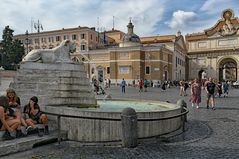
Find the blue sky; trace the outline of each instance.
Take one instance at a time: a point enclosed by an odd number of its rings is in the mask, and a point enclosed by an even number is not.
[[[38,18],[43,26],[44,31],[81,26],[95,27],[101,30],[108,30],[112,29],[113,23],[113,15],[114,17],[115,29],[121,30],[125,32],[127,31],[126,25],[127,25],[131,16],[135,28],[135,33],[141,36],[171,35],[176,33],[179,29],[183,34],[200,32],[211,27],[221,18],[221,14],[224,9],[230,8],[234,11],[235,16],[239,16],[239,0],[1,0],[0,9],[0,38],[1,40],[3,28],[8,25],[15,31],[13,35],[20,34],[24,34],[27,29],[31,33],[31,19],[37,22]],[[34,28],[32,32],[36,32]]]

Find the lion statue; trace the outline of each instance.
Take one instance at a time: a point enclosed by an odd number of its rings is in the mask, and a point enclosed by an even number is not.
[[[61,62],[66,63],[71,63],[73,62],[70,57],[70,53],[73,53],[76,49],[75,45],[69,40],[63,40],[60,45],[52,49],[41,49],[33,50],[30,52],[23,58],[22,63],[27,62],[34,62],[51,63],[57,63]]]

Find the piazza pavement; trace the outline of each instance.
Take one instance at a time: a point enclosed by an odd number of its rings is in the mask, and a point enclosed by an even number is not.
[[[59,145],[56,143],[38,147],[31,150],[14,154],[8,156],[0,157],[3,159],[10,159],[14,158],[23,159],[27,158],[38,159],[48,159],[52,158],[69,159],[160,159],[171,158],[182,159],[186,158],[219,159],[219,158],[226,159],[235,159],[239,158],[239,89],[229,89],[229,98],[216,98],[216,110],[206,109],[205,101],[206,97],[205,92],[203,90],[202,99],[203,100],[199,109],[192,108],[189,101],[190,95],[183,97],[179,96],[179,88],[174,87],[170,88],[163,92],[162,92],[160,88],[149,88],[147,92],[139,93],[137,89],[138,88],[126,87],[126,93],[122,94],[119,86],[113,86],[105,92],[112,94],[110,95],[114,98],[121,98],[142,99],[168,101],[175,104],[180,98],[184,99],[188,106],[189,111],[188,116],[188,121],[186,124],[186,130],[183,134],[181,130],[172,134],[148,139],[140,139],[137,148],[123,148],[119,146],[83,146],[77,142],[69,141],[64,141]],[[5,87],[2,82],[1,89],[1,93],[4,92]],[[5,83],[10,82],[7,79]],[[102,95],[97,97],[103,97]]]

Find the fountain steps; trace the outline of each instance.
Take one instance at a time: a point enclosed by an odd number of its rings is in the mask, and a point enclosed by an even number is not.
[[[52,82],[53,84],[56,83],[65,84],[72,83],[70,84],[84,85],[89,84],[89,80],[86,78],[74,77],[68,78],[70,77],[53,77],[55,78],[51,77],[46,77],[42,76],[44,77],[39,76],[35,77],[29,77],[19,76],[15,79],[17,80],[21,80],[23,83],[24,81],[29,83],[30,80],[37,80],[42,83],[47,83]]]
[[[13,84],[10,85],[16,89],[22,89],[18,91],[22,92],[25,91],[30,91],[28,90],[35,92],[33,91],[39,92],[48,91],[52,91],[56,92],[58,91],[62,91],[74,92],[80,91],[81,92],[88,92],[88,93],[92,92],[92,87],[90,86],[85,85],[69,84],[62,84],[58,83],[54,84],[44,83],[38,83],[37,85],[33,82],[16,82]],[[46,88],[44,89],[42,88]],[[46,89],[47,88],[47,91]]]
[[[37,96],[39,99],[39,105],[74,105],[78,104],[87,105],[96,105],[96,100],[94,94],[90,85],[89,79],[86,77],[86,73],[82,64],[78,64],[74,63],[70,64],[68,63],[46,64],[30,62],[25,63],[21,64],[20,68],[17,72],[17,74],[13,82],[10,87],[14,88],[20,97],[23,104],[28,103],[28,100],[33,96]]]

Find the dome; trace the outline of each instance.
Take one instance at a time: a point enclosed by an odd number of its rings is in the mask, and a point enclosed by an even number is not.
[[[128,25],[127,24],[128,29],[128,33],[125,35],[124,36],[122,40],[124,41],[121,43],[120,42],[120,47],[126,47],[133,46],[137,46],[141,45],[140,39],[138,35],[134,34],[133,30],[134,26],[131,21],[131,19]]]

